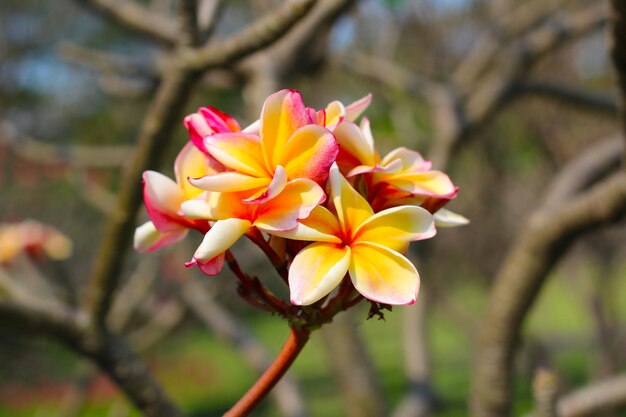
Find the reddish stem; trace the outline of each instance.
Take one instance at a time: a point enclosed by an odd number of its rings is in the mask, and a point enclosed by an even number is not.
[[[289,336],[275,360],[265,372],[240,400],[223,416],[226,417],[241,417],[249,415],[254,409],[265,397],[286,372],[292,364],[305,345],[309,338],[310,332],[305,329],[299,329],[291,327]]]

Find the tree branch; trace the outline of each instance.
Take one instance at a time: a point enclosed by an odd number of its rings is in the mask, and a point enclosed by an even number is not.
[[[178,121],[187,97],[196,78],[193,74],[185,73],[171,72],[165,74],[153,101],[148,109],[140,130],[137,147],[130,163],[124,171],[115,211],[109,218],[103,237],[94,262],[83,306],[97,325],[103,323],[111,303],[120,278],[122,266],[134,231],[135,217],[142,200],[140,179],[143,172],[149,168],[158,166],[160,158],[167,148],[166,143]]]
[[[225,39],[217,39],[200,49],[189,49],[181,51],[173,65],[196,71],[226,66],[238,60],[271,44],[280,38],[303,17],[304,17],[314,4],[316,0],[293,0],[284,3],[279,9],[251,24],[240,32]]]
[[[560,398],[557,402],[557,415],[560,417],[579,417],[595,415],[626,404],[626,374],[621,374],[589,385],[574,391]]]
[[[487,417],[508,415],[510,411],[510,394],[512,378],[512,366],[514,349],[519,339],[522,324],[527,313],[546,279],[548,273],[570,246],[581,236],[604,225],[615,223],[626,216],[626,173],[619,173],[564,205],[557,207],[541,207],[532,216],[500,268],[491,292],[489,304],[477,345],[472,391],[471,410],[473,416]]]
[[[133,0],[75,0],[80,4],[90,8],[104,17],[108,20],[130,31],[156,41],[165,46],[172,46],[177,43],[178,33],[176,26],[168,17],[158,14],[145,7],[138,4]]]
[[[574,86],[552,81],[535,79],[515,81],[513,88],[516,94],[523,94],[527,93],[534,94],[547,98],[556,100],[565,104],[569,104],[584,109],[612,114],[616,114],[618,106],[615,97],[611,94],[596,92],[583,89]]]
[[[611,27],[611,47],[610,51],[617,74],[620,97],[619,112],[620,120],[623,126],[624,140],[626,140],[626,5],[623,1],[615,0],[610,0],[611,10],[611,15],[610,19]],[[624,154],[626,161],[626,147]]]

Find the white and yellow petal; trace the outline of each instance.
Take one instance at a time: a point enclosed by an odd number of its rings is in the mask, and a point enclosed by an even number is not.
[[[434,215],[435,223],[437,227],[454,227],[466,225],[470,223],[469,219],[459,214],[444,208],[440,208]]]
[[[336,211],[338,219],[343,231],[349,234],[356,229],[368,218],[374,215],[373,211],[367,200],[356,191],[348,182],[339,171],[338,167],[335,163],[331,168],[329,177],[330,181],[332,199]]]
[[[381,303],[395,305],[403,305],[412,304],[416,299],[419,288],[419,275],[413,264],[406,258],[397,252],[382,246],[367,242],[351,245],[352,257],[349,272],[353,285],[362,295],[371,300]]]
[[[185,238],[188,232],[188,229],[182,228],[176,229],[163,233],[158,230],[151,221],[149,221],[138,227],[135,231],[133,244],[135,249],[140,252],[151,252],[160,248],[177,242]]]
[[[346,152],[354,157],[363,165],[373,167],[376,165],[374,145],[368,139],[360,127],[350,121],[344,121],[335,128],[333,132],[340,147]]]
[[[367,242],[374,243],[400,252],[405,250],[408,242],[425,239],[433,237],[436,233],[433,216],[426,210],[420,207],[414,206],[401,206],[387,209],[377,213],[363,222],[358,229],[353,233],[352,243]]]
[[[351,251],[349,247],[335,244],[316,242],[304,248],[294,259],[289,270],[289,283],[291,303],[298,305],[309,305],[319,300],[331,292],[343,279],[350,265]]]
[[[247,220],[233,218],[222,220],[217,221],[205,235],[204,239],[197,249],[193,257],[198,262],[205,263],[228,250],[236,241],[250,229],[251,223]]]
[[[229,171],[205,176],[198,178],[189,178],[189,183],[199,191],[205,190],[212,192],[236,192],[249,190],[267,186],[271,182],[270,178],[264,176],[260,178],[237,172]]]

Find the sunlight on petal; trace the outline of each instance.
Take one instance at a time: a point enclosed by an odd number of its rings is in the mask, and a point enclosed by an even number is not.
[[[229,168],[254,177],[265,177],[270,176],[265,169],[261,151],[261,145],[259,139],[256,135],[243,133],[224,133],[211,135],[205,138],[204,142],[211,155],[221,163]]]
[[[156,228],[162,232],[168,232],[179,227],[180,220],[178,214],[181,205],[184,200],[184,196],[182,191],[174,181],[164,175],[154,171],[147,171],[143,173],[144,185],[144,191],[143,191],[145,206],[149,216]]]
[[[281,163],[281,156],[287,142],[296,130],[310,122],[309,116],[300,93],[293,90],[283,90],[269,96],[264,104],[261,115],[260,129],[262,141],[262,149],[267,169],[270,170],[277,165]]]
[[[418,152],[408,149],[404,147],[400,147],[389,152],[383,159],[381,163],[383,165],[387,165],[394,161],[399,159],[402,163],[401,165],[404,170],[414,172],[427,171],[431,169],[432,163],[423,159],[422,155]]]
[[[293,261],[289,271],[289,282],[291,303],[298,305],[309,305],[319,300],[333,290],[342,280],[349,268],[351,256],[350,247],[326,243],[314,243],[301,250]]]
[[[208,167],[208,156],[202,153],[193,143],[190,142],[185,145],[176,158],[174,166],[174,170],[177,183],[183,192],[185,199],[191,199],[202,193],[203,191],[193,186],[188,182],[187,178],[198,178],[214,172]]]
[[[339,147],[333,135],[330,131],[323,127],[315,125],[307,125],[297,130],[286,144],[281,161],[284,161],[285,167],[287,174],[290,179],[303,178],[307,178],[319,183],[323,181],[327,178],[330,167],[336,159]]]
[[[388,209],[378,213],[364,221],[354,233],[352,241],[356,243],[361,242],[372,242],[392,249],[398,251],[404,251],[408,242],[430,238],[434,236],[436,232],[432,215],[426,210],[420,207],[412,206],[402,206]]]
[[[371,217],[374,213],[368,202],[353,188],[341,174],[338,169],[335,163],[330,171],[330,177],[331,193],[338,219],[343,231],[349,234],[360,226],[367,218]]]
[[[396,252],[385,247],[369,243],[352,244],[352,260],[349,270],[350,276],[356,289],[368,299],[382,303],[396,305],[402,305],[411,304],[415,301],[419,287],[419,274],[413,265],[408,259]]]
[[[372,100],[372,95],[371,93],[358,100],[346,106],[345,111],[345,117],[347,120],[354,121],[368,108]]]
[[[381,179],[386,182],[403,191],[414,194],[430,196],[445,196],[450,198],[456,194],[456,188],[447,175],[439,171],[424,171],[426,172],[392,174],[387,176],[383,174],[374,173],[374,181]]]
[[[374,149],[369,143],[362,131],[356,124],[348,121],[345,121],[338,125],[334,132],[335,137],[341,148],[353,156],[363,165],[374,167],[376,163]]]

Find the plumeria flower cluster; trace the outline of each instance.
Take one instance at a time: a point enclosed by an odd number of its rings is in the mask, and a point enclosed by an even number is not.
[[[420,278],[415,267],[405,256],[410,242],[435,236],[435,224],[446,226],[465,224],[467,219],[441,208],[457,194],[457,188],[446,174],[436,170],[417,152],[400,147],[381,157],[376,149],[368,119],[361,116],[372,100],[369,95],[347,106],[336,100],[320,111],[304,105],[300,92],[283,90],[270,96],[265,103],[258,121],[242,130],[236,120],[212,107],[203,108],[183,120],[191,139],[177,157],[174,167],[175,181],[155,171],[144,172],[144,199],[150,221],[137,228],[134,246],[141,251],[151,251],[184,239],[190,229],[201,231],[205,236],[187,266],[197,266],[206,275],[216,275],[233,257],[228,249],[244,234],[262,248],[289,284],[291,304],[296,306],[321,305],[329,294],[341,293],[345,301],[351,294],[385,305],[411,304],[416,300]],[[266,304],[272,304],[272,298],[265,297]]]

